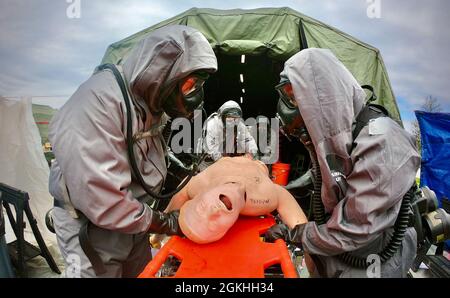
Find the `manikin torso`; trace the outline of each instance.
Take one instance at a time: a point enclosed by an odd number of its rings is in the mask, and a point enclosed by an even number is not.
[[[270,180],[267,167],[261,162],[252,160],[246,157],[224,157],[193,178],[182,191],[175,195],[166,210],[170,211],[180,209],[179,223],[182,231],[191,240],[198,243],[206,243],[215,241],[220,239],[236,221],[240,215],[251,216],[258,216],[268,214],[277,209],[282,220],[291,228],[298,224],[306,222],[306,218],[293,197],[284,189]]]

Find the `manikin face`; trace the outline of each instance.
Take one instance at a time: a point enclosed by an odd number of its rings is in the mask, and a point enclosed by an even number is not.
[[[208,243],[216,241],[223,237],[230,227],[231,228],[239,216],[240,212],[245,207],[246,196],[244,187],[237,183],[227,183],[208,190],[188,201],[183,205],[180,211],[180,216],[179,220],[180,226],[184,234],[191,240],[198,243]]]

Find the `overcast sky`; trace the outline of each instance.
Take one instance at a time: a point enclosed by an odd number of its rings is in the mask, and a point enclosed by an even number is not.
[[[80,0],[81,8],[80,18],[67,18],[67,8],[73,0],[0,0],[0,96],[57,96],[53,98],[35,97],[32,102],[49,104],[58,108],[91,73],[100,62],[108,45],[192,7],[205,7],[221,9],[271,7],[287,6],[335,27],[380,49],[406,126],[414,119],[413,111],[419,107],[426,96],[431,95],[438,99],[445,112],[450,112],[450,0],[381,0],[381,18],[369,18],[367,14],[368,0],[297,0],[293,1],[233,0],[163,0]]]

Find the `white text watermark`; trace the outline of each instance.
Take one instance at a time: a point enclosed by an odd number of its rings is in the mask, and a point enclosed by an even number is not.
[[[382,11],[381,13],[382,7],[382,0],[366,0],[367,4],[368,4],[367,11],[367,17],[373,19],[380,19],[382,16]]]
[[[366,271],[366,274],[368,278],[381,278],[381,261],[380,256],[379,256],[375,254],[372,254],[367,257],[367,261],[370,265],[368,267]]]
[[[185,118],[180,118],[174,119],[171,125],[172,131],[178,131],[173,136],[171,140],[170,145],[172,152],[176,154],[185,153],[191,153],[200,154],[204,152],[223,155],[232,154],[259,153],[259,159],[266,164],[272,164],[277,162],[279,157],[278,147],[279,141],[279,121],[275,118],[271,119],[264,117],[250,118],[233,123],[223,123],[220,117],[216,119],[209,119],[204,125],[201,111],[197,110],[194,114],[194,121],[190,121]],[[207,128],[209,121],[216,121],[212,127]],[[259,152],[248,152],[255,149]]]
[[[69,4],[66,10],[66,14],[67,18],[72,19],[77,19],[81,18],[81,0],[67,0],[65,1]]]

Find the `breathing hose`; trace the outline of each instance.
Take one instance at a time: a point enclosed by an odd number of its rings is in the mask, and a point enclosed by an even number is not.
[[[160,200],[169,199],[187,185],[196,172],[198,167],[197,163],[194,163],[193,169],[180,185],[173,191],[167,194],[158,194],[152,191],[150,186],[145,182],[137,166],[136,159],[133,147],[132,123],[131,110],[130,100],[128,94],[123,78],[116,66],[112,64],[105,64],[98,67],[97,70],[103,70],[107,69],[112,71],[121,90],[125,102],[127,113],[126,112],[127,124],[127,130],[126,134],[127,146],[127,150],[131,168],[138,182],[147,194],[151,197]]]
[[[301,127],[299,135],[299,138],[309,153],[312,164],[313,185],[314,185],[311,203],[312,209],[313,220],[319,225],[326,223],[325,212],[324,206],[321,197],[322,181],[322,177],[320,169],[320,166],[318,162],[316,153],[312,142],[308,132],[305,127]]]
[[[377,254],[380,256],[381,263],[385,263],[389,259],[395,254],[401,245],[405,235],[406,231],[409,226],[410,215],[409,214],[411,205],[412,193],[411,191],[408,191],[404,197],[402,203],[399,215],[394,226],[394,231],[391,238],[389,242],[381,252]],[[364,269],[371,265],[366,259],[354,256],[349,253],[345,253],[337,257],[346,264],[357,268]]]
[[[166,124],[162,132],[163,139],[167,145],[170,140],[172,133],[171,127],[172,121],[173,120],[169,119]]]
[[[401,245],[408,227],[409,227],[412,198],[414,191],[412,187],[405,195],[402,200],[400,211],[394,226],[394,231],[388,243],[379,254],[382,263],[384,263],[395,254]],[[325,209],[321,197],[322,181],[322,177],[316,153],[310,141],[301,140],[309,152],[313,166],[313,175],[315,176],[314,183],[314,191],[312,199],[313,215],[314,221],[319,225],[326,224],[326,218]],[[342,262],[352,267],[355,267],[360,269],[364,269],[371,265],[366,259],[355,256],[348,252],[337,256]],[[306,134],[305,139],[309,136]]]
[[[127,148],[130,164],[134,174],[138,182],[148,195],[156,199],[163,200],[172,198],[172,196],[179,192],[183,188],[184,188],[194,175],[196,171],[197,166],[195,164],[193,170],[189,174],[187,178],[173,191],[164,195],[155,193],[151,190],[149,185],[145,182],[137,166],[136,159],[133,147],[133,142],[131,125],[127,127]],[[131,113],[127,113],[127,123],[132,124]],[[130,111],[130,106],[129,101],[126,100],[127,111]]]
[[[318,163],[314,158],[313,160],[313,166],[315,178],[314,181],[314,189],[312,201],[313,213],[314,221],[319,225],[323,224],[326,222],[325,215],[325,211],[321,196],[321,192],[322,178],[320,170],[320,167]]]

